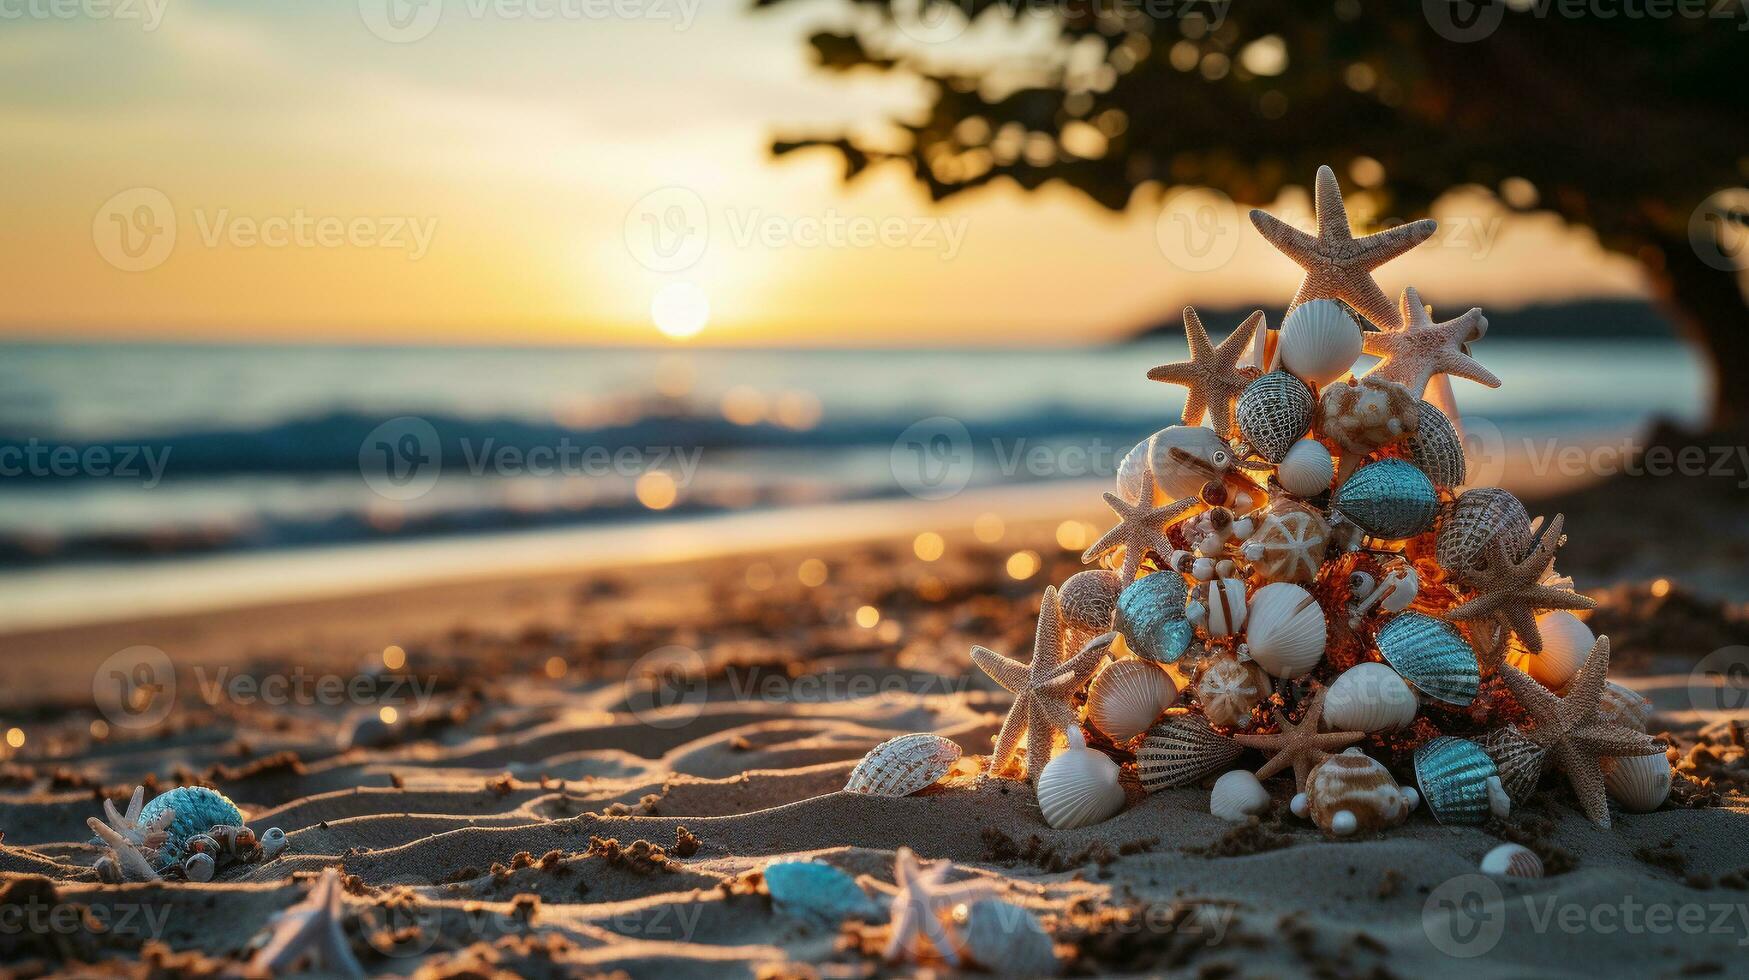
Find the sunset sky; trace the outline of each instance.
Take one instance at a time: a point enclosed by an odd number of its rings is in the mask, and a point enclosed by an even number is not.
[[[577,0],[449,0],[428,36],[402,44],[379,38],[383,0],[126,0],[126,19],[25,17],[0,24],[0,142],[4,148],[1,328],[9,337],[384,342],[659,343],[651,304],[680,324],[711,307],[697,343],[1071,343],[1105,339],[1168,317],[1184,302],[1219,304],[1290,296],[1297,273],[1243,225],[1232,259],[1206,272],[1175,264],[1158,242],[1158,200],[1116,218],[1059,191],[1028,197],[1001,187],[939,209],[891,170],[844,188],[835,160],[822,154],[772,161],[766,147],[774,133],[874,120],[921,97],[906,85],[872,76],[822,77],[809,70],[806,34],[844,15],[829,1],[753,15],[742,0],[636,0],[643,18],[527,17],[516,11],[599,9]],[[1386,291],[1417,283],[1437,309],[1640,290],[1635,268],[1546,216],[1502,223],[1486,202],[1456,194],[1443,204],[1452,234],[1385,269]],[[1303,193],[1279,203],[1304,215]]]

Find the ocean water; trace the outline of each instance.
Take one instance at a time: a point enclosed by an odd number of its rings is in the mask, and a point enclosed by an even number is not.
[[[667,517],[911,496],[934,500],[960,489],[1110,476],[1124,451],[1177,418],[1182,390],[1145,380],[1147,367],[1183,357],[1183,344],[1151,340],[1130,345],[1064,350],[819,351],[345,347],[8,345],[0,348],[0,567],[14,572],[251,551],[369,543],[525,529],[628,524]],[[1671,341],[1551,342],[1490,339],[1475,354],[1506,381],[1499,391],[1457,381],[1465,416],[1514,440],[1596,440],[1628,437],[1656,417],[1698,421],[1708,399],[1705,366],[1691,349]]]

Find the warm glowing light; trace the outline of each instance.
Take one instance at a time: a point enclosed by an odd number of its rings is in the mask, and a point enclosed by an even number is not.
[[[398,719],[398,713],[397,709],[391,706],[383,706],[379,712],[379,718],[385,724],[391,725],[395,724]]]
[[[6,741],[8,746],[14,749],[20,748],[24,745],[26,738],[24,731],[20,728],[14,727],[8,730],[6,734]]]
[[[399,670],[404,666],[406,658],[404,649],[396,644],[385,647],[381,654],[383,663],[386,668],[392,670]]]
[[[664,471],[654,470],[643,474],[638,479],[635,486],[635,494],[639,502],[651,510],[665,510],[674,504],[679,493],[673,477]]]
[[[730,389],[724,394],[721,404],[721,410],[725,419],[733,424],[745,426],[756,425],[764,419],[767,411],[767,398],[755,389],[745,386],[737,386]]]
[[[109,734],[109,725],[101,719],[97,719],[92,721],[89,727],[90,734],[93,739],[102,740],[107,738]]]
[[[979,541],[986,543],[994,543],[1000,541],[1005,533],[1005,525],[1001,517],[993,513],[985,513],[978,516],[973,523],[973,532]]]
[[[881,615],[878,609],[870,605],[863,605],[856,610],[855,617],[856,624],[865,629],[871,629],[878,625],[881,619]]]
[[[1671,584],[1669,580],[1661,578],[1652,583],[1651,588],[1651,594],[1655,597],[1664,597],[1668,595],[1671,590]]]
[[[1073,520],[1061,522],[1056,531],[1056,540],[1059,546],[1069,551],[1080,551],[1086,548],[1089,543],[1088,528],[1084,522]]]
[[[817,587],[824,584],[828,576],[828,571],[826,563],[816,558],[809,558],[802,562],[798,568],[797,575],[802,585],[809,587]]]
[[[565,676],[568,671],[568,666],[563,658],[558,656],[552,656],[545,662],[545,672],[548,677],[556,680]]]
[[[709,299],[704,290],[695,284],[687,282],[676,282],[664,286],[658,291],[651,304],[651,319],[659,331],[670,338],[681,339],[690,338],[701,331],[709,319]]]
[[[916,592],[921,599],[930,602],[938,602],[947,598],[949,590],[945,582],[941,579],[930,574],[920,579],[916,586]]]
[[[749,566],[746,570],[745,575],[746,586],[754,591],[765,591],[773,587],[776,581],[776,572],[769,563],[759,562]]]
[[[817,425],[822,415],[821,405],[818,397],[808,391],[789,391],[781,394],[776,398],[772,413],[773,420],[784,427],[798,431],[811,429]]]
[[[931,562],[940,558],[945,553],[945,542],[942,536],[935,532],[924,532],[917,535],[913,543],[913,549],[916,557],[925,562]]]
[[[1016,580],[1024,580],[1030,578],[1038,572],[1041,565],[1040,556],[1033,550],[1024,550],[1012,554],[1008,559],[1006,565],[1007,573]]]

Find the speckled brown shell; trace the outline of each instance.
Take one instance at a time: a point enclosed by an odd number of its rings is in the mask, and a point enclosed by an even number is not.
[[[1334,824],[1337,814],[1345,811],[1353,814],[1358,822],[1354,834],[1372,833],[1403,823],[1412,808],[1397,782],[1383,765],[1354,749],[1328,757],[1308,774],[1305,790],[1310,817],[1325,833],[1335,833]]]

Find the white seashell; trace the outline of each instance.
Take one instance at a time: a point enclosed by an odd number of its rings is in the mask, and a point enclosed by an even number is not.
[[[1121,460],[1116,470],[1116,491],[1127,503],[1137,504],[1148,467],[1150,440],[1145,440],[1136,444]]]
[[[1178,699],[1177,687],[1162,667],[1148,660],[1134,658],[1107,663],[1095,676],[1088,690],[1087,720],[1116,743],[1124,743],[1145,731]]]
[[[1235,635],[1244,629],[1247,612],[1245,582],[1235,579],[1217,579],[1209,583],[1207,590],[1205,629],[1211,637],[1223,637]]]
[[[1363,341],[1360,327],[1337,302],[1329,299],[1314,299],[1297,307],[1284,319],[1279,344],[1280,365],[1299,378],[1318,386],[1324,386],[1340,378],[1351,370],[1362,351]]]
[[[911,733],[890,739],[871,749],[852,771],[845,787],[848,792],[889,797],[909,796],[935,783],[950,770],[961,755],[961,746],[946,738],[930,733]]]
[[[1484,874],[1524,878],[1542,878],[1545,873],[1544,864],[1537,854],[1524,846],[1513,843],[1504,843],[1490,850],[1481,860],[1480,869]]]
[[[1598,719],[1604,723],[1620,725],[1642,732],[1647,731],[1655,710],[1651,701],[1643,695],[1613,681],[1606,681],[1600,700]]]
[[[1326,623],[1323,611],[1311,593],[1292,583],[1272,583],[1259,589],[1251,598],[1247,637],[1248,654],[1268,673],[1278,678],[1290,679],[1309,673],[1322,659],[1326,643]]]
[[[1150,438],[1148,461],[1155,476],[1159,499],[1176,500],[1197,496],[1211,476],[1201,469],[1178,462],[1171,457],[1171,449],[1182,449],[1223,472],[1231,466],[1232,456],[1230,445],[1210,428],[1179,425],[1163,429]]]
[[[1055,974],[1058,967],[1052,939],[1030,911],[1001,899],[988,898],[955,906],[952,912],[952,921],[960,952],[976,964],[998,976],[1043,976]]]
[[[1665,754],[1658,753],[1643,756],[1611,758],[1605,762],[1604,781],[1607,792],[1627,811],[1641,813],[1655,810],[1667,800],[1671,789],[1672,773],[1670,764]]]
[[[1071,829],[1091,825],[1110,818],[1122,809],[1126,797],[1119,783],[1118,765],[1104,754],[1086,747],[1085,739],[1079,727],[1071,725],[1068,730],[1069,747],[1051,759],[1036,780],[1036,796],[1045,821],[1055,829]]]
[[[1533,654],[1515,642],[1509,656],[1509,662],[1534,678],[1551,691],[1562,690],[1577,673],[1595,642],[1595,636],[1589,627],[1574,614],[1565,610],[1556,610],[1537,616],[1537,625],[1543,640],[1543,650]]]
[[[1304,439],[1294,444],[1277,468],[1277,480],[1288,493],[1304,498],[1317,496],[1329,489],[1335,474],[1335,465],[1332,455],[1322,443],[1314,439]]]
[[[1331,731],[1379,732],[1405,727],[1413,722],[1418,712],[1418,698],[1399,674],[1386,664],[1365,661],[1344,672],[1330,684],[1324,702],[1324,720]]]
[[[1246,770],[1236,770],[1224,774],[1217,780],[1211,792],[1210,811],[1212,815],[1231,822],[1243,822],[1250,816],[1266,812],[1271,802],[1271,796],[1254,774]]]

